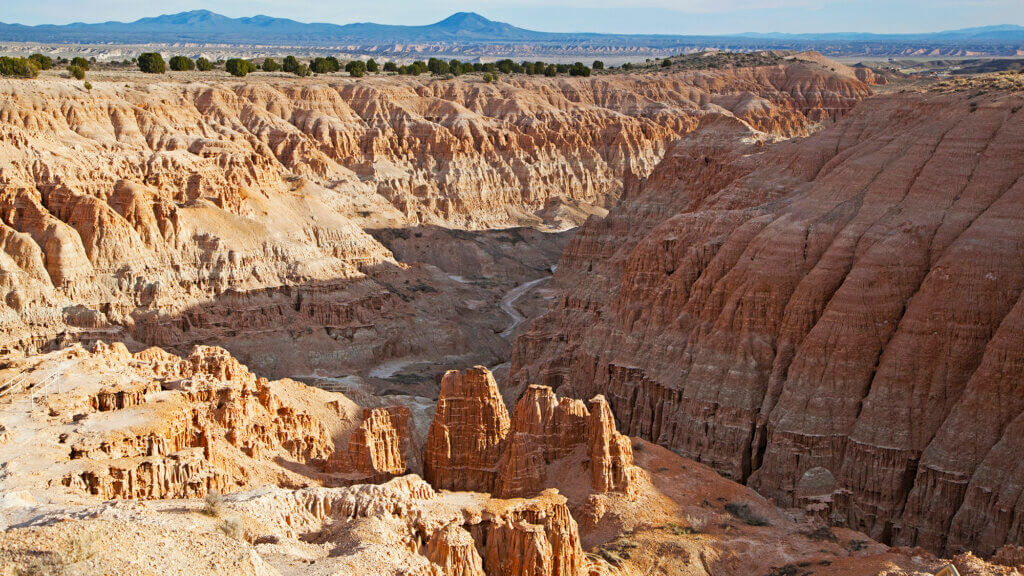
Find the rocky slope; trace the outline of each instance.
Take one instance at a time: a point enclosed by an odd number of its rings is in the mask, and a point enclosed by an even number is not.
[[[709,115],[735,115],[777,136],[806,134],[812,124],[836,116],[870,93],[865,84],[806,61],[752,69],[565,79],[517,77],[491,85],[476,79],[433,80],[387,77],[358,80],[257,78],[219,83],[94,80],[91,92],[63,79],[0,82],[0,317],[5,325],[0,344],[10,350],[46,350],[74,340],[121,339],[134,346],[161,345],[185,354],[193,344],[214,342],[225,346],[264,373],[277,376],[366,370],[385,360],[430,354],[433,349],[478,361],[502,360],[508,345],[499,335],[503,316],[469,304],[498,298],[481,284],[459,284],[432,267],[405,266],[365,230],[393,229],[432,223],[457,228],[482,228],[522,224],[563,228],[619,198],[623,180],[649,173],[671,141]],[[531,262],[524,281],[536,278],[550,263]],[[443,329],[428,332],[409,329],[419,323],[441,323]]]
[[[537,381],[570,396],[606,395],[622,431],[654,441],[705,463],[787,506],[797,504],[797,487],[805,473],[833,479],[827,499],[833,519],[884,541],[950,552],[969,549],[988,555],[1005,543],[1024,544],[1021,471],[1013,454],[1020,454],[1024,413],[1021,391],[1024,266],[1024,163],[1024,100],[1018,92],[898,94],[868,99],[836,124],[806,139],[764,146],[758,134],[731,118],[713,118],[675,144],[649,178],[628,186],[623,203],[602,221],[591,221],[570,241],[553,284],[561,290],[557,305],[517,341],[509,379],[520,388]]]
[[[600,396],[589,403],[554,396],[549,388],[532,387],[508,419],[506,435],[500,439],[495,484],[509,494],[439,490],[414,475],[401,475],[406,444],[416,444],[408,411],[398,407],[362,412],[343,397],[285,380],[270,382],[257,377],[219,348],[198,348],[186,359],[153,348],[131,356],[120,344],[88,352],[78,347],[10,363],[0,376],[16,370],[27,376],[0,399],[0,575],[33,574],[134,575],[138,574],[339,576],[343,574],[451,576],[637,576],[654,573],[689,575],[789,574],[799,565],[822,575],[872,575],[884,570],[934,571],[942,562],[920,550],[890,550],[858,533],[790,517],[750,490],[663,448],[617,434],[610,409]],[[481,425],[501,403],[493,378],[483,369],[450,372],[437,423],[456,412]],[[980,569],[967,574],[1010,574],[1024,549],[1007,548],[995,559],[1007,566],[989,565],[967,554],[958,565]],[[447,427],[447,437],[462,447],[488,434],[482,426]],[[380,481],[384,483],[326,487],[356,479]],[[99,482],[78,481],[83,470],[95,472]],[[169,418],[180,408],[191,414],[182,421]],[[211,488],[232,492],[222,496],[210,495]],[[428,447],[426,459],[438,471]]]

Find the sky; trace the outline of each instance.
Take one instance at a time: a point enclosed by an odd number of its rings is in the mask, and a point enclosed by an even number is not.
[[[75,21],[96,22],[110,20],[129,21],[144,17],[203,8],[233,17],[262,14],[308,22],[410,24],[429,24],[458,11],[470,11],[528,29],[561,32],[582,32],[690,34],[720,34],[750,32],[856,32],[901,33],[927,32],[997,24],[1024,24],[1024,0],[521,0],[380,0],[368,1],[329,0],[53,0],[30,2],[24,0],[0,0],[0,21],[27,24],[64,24]]]

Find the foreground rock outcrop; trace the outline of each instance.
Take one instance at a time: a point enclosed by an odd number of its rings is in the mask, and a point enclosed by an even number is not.
[[[554,281],[560,302],[517,341],[510,376],[514,387],[538,382],[571,396],[606,395],[623,431],[661,444],[696,459],[786,505],[796,504],[796,486],[806,472],[821,467],[837,479],[829,517],[881,540],[953,553],[967,548],[989,555],[1005,543],[1023,544],[1020,471],[1013,455],[1022,453],[1021,355],[1024,273],[1019,256],[1024,236],[1024,117],[1020,93],[895,94],[867,100],[833,126],[803,140],[762,146],[757,134],[729,117],[710,120],[675,144],[649,178],[628,187],[622,204],[605,219],[586,224],[566,249]]]
[[[628,491],[631,475],[635,475],[630,439],[616,432],[613,414],[603,396],[591,399],[589,411],[583,401],[566,398],[558,399],[549,387],[530,386],[517,404],[510,420],[498,387],[488,369],[479,366],[462,371],[451,370],[444,375],[436,413],[428,433],[425,455],[425,478],[436,488],[488,492],[502,498],[529,497],[553,486],[546,477],[549,464],[570,457],[589,472],[590,488],[596,492]]]

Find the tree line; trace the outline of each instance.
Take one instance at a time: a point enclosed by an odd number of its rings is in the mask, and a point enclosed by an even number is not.
[[[159,52],[146,52],[133,59],[116,65],[136,65],[144,73],[162,74],[170,71],[209,71],[222,66],[225,71],[239,77],[258,71],[276,72],[281,71],[302,77],[317,74],[337,73],[343,70],[353,77],[382,73],[417,76],[428,73],[435,76],[457,76],[482,72],[484,81],[492,82],[502,74],[541,75],[551,77],[562,75],[588,77],[595,71],[605,70],[604,62],[596,59],[590,67],[581,62],[570,64],[539,61],[515,62],[509,58],[487,63],[431,58],[425,61],[418,60],[405,65],[390,61],[379,64],[373,59],[348,61],[344,65],[334,56],[312,58],[304,62],[293,56],[286,56],[281,61],[268,57],[261,61],[239,58],[231,58],[214,62],[204,57],[192,58],[181,55],[172,56],[166,62]],[[16,57],[0,57],[0,75],[33,78],[42,70],[46,70],[58,65],[66,65],[71,76],[81,80],[96,61],[78,57],[68,60],[61,58],[55,60],[37,52],[26,58]],[[633,65],[622,65],[623,70],[631,70]]]
[[[401,65],[391,60],[379,65],[374,59],[349,61],[343,65],[335,56],[315,57],[303,63],[294,56],[286,56],[281,61],[268,57],[259,62],[240,58],[232,58],[223,62],[226,71],[236,76],[244,76],[249,73],[261,70],[271,72],[281,71],[299,76],[336,73],[343,70],[353,77],[362,77],[368,74],[385,73],[416,76],[428,73],[437,76],[484,73],[486,79],[496,78],[497,74],[516,74],[541,75],[552,77],[560,75],[581,76],[590,76],[594,70],[605,70],[603,62],[595,60],[590,67],[581,62],[569,64],[524,61],[520,63],[506,59],[491,63],[469,62],[431,58],[425,62],[420,60]],[[205,58],[199,58],[194,61],[184,56],[174,56],[169,59],[169,66],[172,71],[211,70],[213,65]],[[140,70],[150,73],[164,73],[167,68],[160,53],[142,53],[137,59]]]

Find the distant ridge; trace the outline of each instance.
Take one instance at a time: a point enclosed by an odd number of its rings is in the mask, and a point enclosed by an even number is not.
[[[860,33],[806,34],[752,33],[714,36],[602,34],[590,33],[555,33],[534,31],[491,20],[472,12],[459,12],[433,24],[414,26],[355,23],[342,25],[327,23],[308,23],[262,15],[238,18],[227,17],[208,10],[195,10],[123,22],[81,23],[30,26],[0,22],[0,41],[63,43],[171,44],[175,43],[310,46],[347,46],[383,50],[390,46],[416,44],[467,45],[546,45],[614,52],[623,48],[643,49],[645,53],[660,52],[667,53],[705,49],[749,50],[770,49],[818,50],[827,55],[868,54],[875,56],[901,54],[968,54],[1014,55],[1024,49],[1024,26],[999,25],[923,34],[878,34]]]

